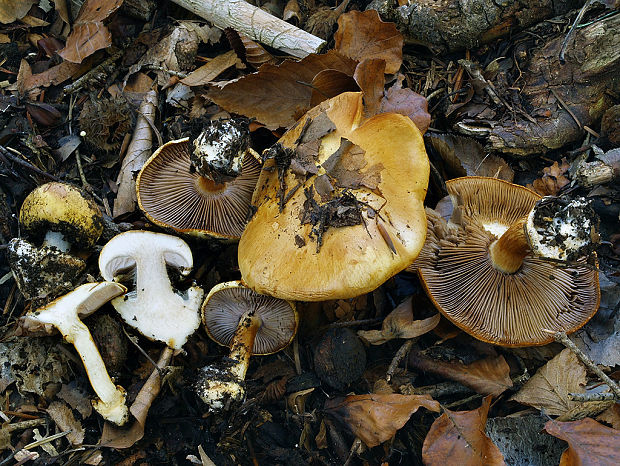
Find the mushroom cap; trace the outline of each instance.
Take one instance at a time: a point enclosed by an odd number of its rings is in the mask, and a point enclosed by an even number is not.
[[[447,189],[452,198],[455,209],[448,224],[438,216],[433,218],[424,252],[416,262],[421,280],[429,296],[443,315],[463,330],[476,338],[489,343],[512,347],[542,345],[553,341],[553,332],[573,332],[582,326],[596,313],[600,300],[600,290],[598,284],[598,273],[584,261],[563,264],[546,260],[527,253],[520,270],[509,275],[496,269],[491,262],[488,249],[491,243],[507,230],[513,222],[528,215],[541,196],[523,187],[494,178],[464,177],[447,181]]]
[[[171,229],[177,232],[199,237],[235,240],[241,236],[249,213],[252,195],[260,172],[260,164],[254,151],[248,150],[244,156],[241,174],[231,181],[217,183],[201,175],[191,168],[189,138],[185,138],[168,142],[156,150],[143,167],[138,176],[136,185],[137,197],[140,208],[152,222],[162,227]]]
[[[363,118],[362,93],[342,93],[312,109],[279,140],[280,155],[266,160],[253,197],[253,204],[257,210],[244,231],[239,244],[238,257],[243,282],[255,291],[284,299],[310,301],[351,298],[371,291],[402,270],[416,258],[423,245],[426,232],[426,221],[423,203],[429,178],[429,164],[420,132],[409,118],[399,114],[383,113],[367,119]],[[287,152],[292,155],[291,163],[281,175],[282,160]],[[281,178],[285,183],[286,193],[282,193]],[[331,216],[330,222],[324,222],[327,214]]]
[[[294,303],[269,296],[261,295],[246,287],[239,280],[217,284],[208,294],[202,306],[202,320],[208,334],[217,343],[224,346],[230,346],[238,324],[243,315],[253,311],[261,320],[261,325],[256,334],[252,350],[253,355],[265,355],[274,353],[281,350],[289,344],[295,336],[298,325],[298,316]]]
[[[48,230],[61,232],[69,242],[87,248],[94,245],[103,231],[103,215],[93,200],[85,196],[80,189],[69,184],[58,182],[51,182],[40,186],[28,195],[21,206],[19,220],[25,231],[33,236],[43,238]]]

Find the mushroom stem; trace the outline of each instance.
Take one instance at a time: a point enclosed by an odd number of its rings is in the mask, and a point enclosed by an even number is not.
[[[249,361],[252,354],[252,350],[257,332],[262,323],[261,319],[253,310],[244,314],[241,318],[230,346],[231,350],[229,357],[231,360],[236,361],[234,365],[230,367],[230,373],[240,380],[244,380],[249,365]]]
[[[504,273],[511,274],[519,270],[525,257],[530,249],[526,234],[525,225],[528,217],[523,217],[512,224],[507,231],[503,233],[501,237],[493,242],[489,247],[490,258],[494,267]]]

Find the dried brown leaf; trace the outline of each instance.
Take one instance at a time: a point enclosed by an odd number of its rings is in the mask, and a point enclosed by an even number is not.
[[[88,396],[73,383],[67,384],[63,384],[57,396],[67,402],[71,407],[79,412],[84,420],[92,414],[92,404]]]
[[[394,23],[383,22],[376,10],[368,10],[364,12],[352,11],[340,16],[338,20],[338,29],[334,35],[335,45],[335,50],[350,58],[359,61],[372,58],[385,60],[385,73],[392,74],[398,71],[402,63],[403,38]]]
[[[122,164],[117,180],[118,190],[116,199],[114,203],[113,214],[116,217],[128,212],[132,212],[135,208],[137,200],[135,182],[135,177],[151,154],[152,142],[152,131],[151,127],[154,123],[157,106],[157,92],[153,90],[146,94],[140,108],[133,135]]]
[[[410,364],[419,369],[437,374],[455,381],[459,382],[481,394],[497,396],[513,385],[509,375],[510,369],[503,356],[491,357],[478,360],[470,364],[466,365],[459,362],[448,362],[436,360],[423,355],[417,352],[411,351],[409,360]]]
[[[384,96],[385,76],[385,60],[381,59],[365,59],[356,66],[354,78],[364,95],[363,99],[364,105],[365,116],[369,117],[379,113],[380,104]]]
[[[489,154],[485,154],[485,151],[481,144],[474,140],[469,138],[448,134],[434,134],[427,137],[431,144],[438,152],[450,177],[471,176],[481,176],[497,178],[508,181],[512,181],[514,177],[514,172],[510,167],[502,158]]]
[[[511,399],[520,403],[542,409],[549,415],[562,415],[575,408],[579,403],[570,400],[569,393],[583,393],[586,380],[586,369],[569,349],[565,349],[544,366],[540,368],[532,378]]]
[[[17,88],[20,94],[30,93],[37,88],[60,84],[70,78],[76,76],[81,73],[82,67],[80,64],[71,63],[66,61],[52,67],[42,73],[32,74],[30,66],[26,60],[22,60],[20,64],[17,80]]]
[[[403,76],[399,76],[399,79],[387,90],[381,103],[379,112],[384,113],[388,112],[399,113],[409,117],[416,125],[423,135],[430,125],[431,117],[428,111],[428,103],[426,98],[407,88],[402,88]]]
[[[597,420],[604,422],[610,425],[615,429],[620,429],[620,403],[616,402],[597,417]]]
[[[0,23],[7,24],[11,23],[19,19],[22,19],[28,12],[33,4],[38,2],[35,0],[4,0],[0,2]]]
[[[66,24],[70,24],[70,21],[68,7],[66,0],[54,0],[55,9],[58,13],[61,18]]]
[[[570,180],[563,175],[567,173],[570,166],[566,159],[562,159],[561,164],[556,161],[551,166],[543,168],[543,176],[533,181],[532,185],[527,186],[543,196],[555,196],[562,188],[570,183]]]
[[[74,416],[69,406],[63,402],[57,401],[53,401],[48,407],[46,411],[62,432],[63,431],[70,431],[67,437],[72,446],[78,446],[83,443],[85,436],[85,431],[81,424]]]
[[[278,66],[267,64],[261,66],[257,73],[248,75],[236,81],[229,83],[220,89],[212,88],[207,96],[227,111],[236,113],[257,119],[269,129],[274,129],[290,126],[310,108],[312,89],[311,84],[314,78],[319,72],[329,69],[339,71],[352,76],[356,65],[355,61],[341,55],[334,50],[322,55],[312,54],[299,61],[286,60]]]
[[[461,466],[476,466],[480,465],[491,466],[505,464],[504,458],[499,449],[485,433],[485,427],[492,396],[487,396],[483,401],[482,406],[476,410],[459,412],[454,412],[447,410],[433,423],[424,441],[422,452],[423,461],[427,466],[454,464]]]
[[[413,320],[412,297],[410,297],[400,304],[384,319],[381,330],[358,331],[358,336],[370,343],[374,345],[379,345],[396,338],[414,338],[424,334],[434,329],[440,321],[440,315],[438,314],[426,319],[420,320]]]
[[[199,86],[208,84],[223,72],[236,64],[239,60],[235,52],[233,51],[229,51],[214,58],[204,65],[200,67],[181,80],[182,83],[188,86]]]
[[[86,0],[81,7],[71,32],[68,38],[64,49],[59,52],[60,56],[69,62],[80,63],[87,57],[99,50],[110,46],[112,37],[110,32],[103,22],[113,14],[122,4],[124,0]]]
[[[34,102],[30,103],[25,103],[25,107],[29,115],[39,124],[45,126],[53,126],[58,124],[62,121],[62,116],[61,112],[51,105],[43,102],[39,103]]]
[[[353,395],[342,398],[336,398],[326,401],[325,406],[327,413],[345,424],[355,436],[359,438],[369,447],[374,447],[392,438],[396,433],[421,406],[433,412],[439,412],[440,404],[427,395],[374,394],[366,395]]]
[[[620,464],[620,431],[605,426],[589,418],[581,420],[570,422],[561,422],[550,420],[545,425],[545,430],[552,435],[568,442],[569,447],[562,455],[559,466],[601,466],[605,465],[614,466]]]
[[[313,79],[311,83],[312,91],[310,103],[310,107],[313,107],[328,99],[345,92],[354,92],[359,90],[355,80],[349,74],[336,70],[329,69],[319,72]]]

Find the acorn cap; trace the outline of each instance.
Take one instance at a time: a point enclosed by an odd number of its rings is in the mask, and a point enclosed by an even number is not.
[[[260,355],[266,355],[279,351],[288,345],[296,334],[298,323],[298,316],[293,303],[269,296],[261,295],[242,285],[240,281],[232,281],[216,285],[209,293],[202,306],[202,320],[209,336],[217,343],[224,346],[230,346],[241,317],[252,310],[261,319],[261,324],[256,334],[251,354]]]
[[[547,344],[553,340],[553,332],[573,332],[582,326],[596,313],[600,300],[597,271],[582,261],[564,264],[546,260],[529,253],[525,257],[521,266],[515,273],[504,273],[494,267],[489,256],[489,246],[515,222],[528,215],[541,196],[526,188],[497,179],[478,177],[465,177],[446,181],[447,188],[454,204],[454,211],[448,224],[438,215],[429,215],[429,232],[424,250],[414,265],[429,296],[443,315],[470,335],[485,342],[506,346],[530,346]]]
[[[310,110],[296,125],[284,134],[277,145],[265,154],[266,158],[253,198],[253,204],[257,210],[244,231],[239,244],[238,254],[243,283],[258,292],[289,300],[315,301],[350,298],[372,291],[389,278],[402,270],[416,258],[424,242],[426,231],[426,221],[423,203],[429,178],[429,164],[420,132],[407,116],[385,113],[363,120],[362,93],[343,93]]]
[[[40,186],[28,195],[21,206],[19,220],[25,232],[37,238],[43,238],[48,231],[54,231],[62,233],[69,242],[84,248],[93,247],[103,231],[103,215],[93,200],[85,196],[81,190],[69,184],[58,182],[51,182]]]
[[[245,153],[241,175],[230,181],[219,183],[202,176],[192,168],[188,138],[168,142],[156,150],[143,167],[138,176],[136,184],[137,197],[140,208],[152,222],[162,227],[171,229],[177,232],[205,238],[214,238],[234,240],[239,238],[245,226],[250,208],[251,199],[260,171],[260,164],[257,159],[258,155],[250,149]]]

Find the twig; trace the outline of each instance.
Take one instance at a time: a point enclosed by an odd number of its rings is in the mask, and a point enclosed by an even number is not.
[[[147,354],[145,350],[142,349],[138,342],[138,338],[129,334],[123,326],[123,331],[129,340],[139,351],[154,367],[159,373],[159,375],[163,377],[164,374],[162,370],[154,360]]]
[[[54,181],[60,181],[60,179],[42,170],[30,163],[12,154],[8,149],[0,145],[0,159],[8,159],[13,162],[18,164],[32,171],[37,174],[45,177]]]
[[[106,69],[109,67],[118,59],[122,56],[124,50],[118,50],[107,59],[98,65],[70,84],[64,87],[60,100],[66,96],[80,90],[92,80],[97,80],[98,78],[97,74],[101,72],[109,73],[111,70]]]
[[[170,70],[162,66],[151,64],[145,64],[140,66],[143,69],[155,71],[159,71],[164,72],[182,79],[187,77],[187,73],[185,73],[178,71]]]
[[[335,322],[322,327],[322,329],[336,328],[357,326],[364,325],[371,325],[382,322],[383,318],[371,318],[373,319],[368,319],[356,320],[340,322]]]
[[[408,339],[399,349],[396,353],[391,362],[386,373],[386,381],[389,383],[400,363],[406,356],[409,352],[414,341],[414,339]]]
[[[620,398],[620,387],[606,374],[582,351],[568,338],[565,332],[556,332],[554,335],[554,339],[562,344],[569,349],[580,359],[582,363],[600,378],[604,382],[605,382],[615,395],[616,397]],[[550,331],[546,330],[548,333],[554,333]]]
[[[467,403],[471,401],[475,401],[483,396],[479,394],[475,394],[471,396],[448,404],[442,405],[444,407],[450,409],[454,407],[462,405]]]
[[[564,65],[565,62],[565,54],[568,44],[575,36],[577,27],[579,23],[593,2],[593,0],[588,0],[581,9],[578,14],[569,31],[565,37],[563,42],[561,48],[559,55],[559,62]]]
[[[571,110],[570,108],[553,88],[550,88],[550,90],[564,109],[565,109],[578,125],[579,129],[583,129],[583,127],[581,123],[577,117]]]
[[[584,402],[597,401],[620,401],[620,397],[619,397],[614,393],[605,392],[607,393],[593,393],[589,394],[585,393],[569,393],[571,400],[576,401]]]

